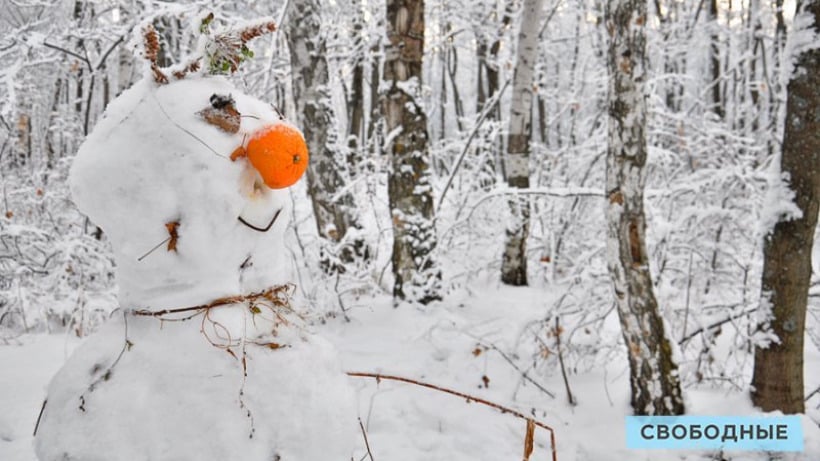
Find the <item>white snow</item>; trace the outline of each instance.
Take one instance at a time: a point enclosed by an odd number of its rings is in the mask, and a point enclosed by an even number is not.
[[[158,87],[151,81],[143,80],[111,104],[103,118],[80,149],[70,176],[73,197],[80,210],[105,231],[113,246],[117,263],[120,306],[158,309],[203,303],[219,297],[261,290],[275,283],[285,283],[282,234],[286,226],[285,219],[280,220],[265,234],[241,225],[237,218],[251,207],[260,210],[245,219],[262,228],[287,204],[286,192],[267,189],[262,194],[254,193],[254,183],[259,177],[245,159],[231,161],[229,155],[254,131],[268,124],[282,123],[272,107],[258,100],[242,95],[221,77],[181,80]],[[212,94],[231,95],[236,101],[237,110],[243,115],[239,132],[231,135],[205,122],[197,113],[210,106],[209,99]],[[169,236],[165,223],[179,221],[178,253],[168,252],[164,247],[146,254]],[[252,253],[253,264],[240,275],[237,269]]]
[[[48,386],[47,401],[34,443],[40,461],[230,460],[239,459],[250,461],[348,459],[355,443],[356,423],[353,390],[341,370],[333,346],[308,331],[298,313],[280,303],[282,294],[269,294],[248,300],[233,298],[216,306],[178,313],[151,313],[212,303],[217,299],[262,293],[288,281],[283,235],[286,224],[287,191],[269,190],[245,157],[232,161],[229,155],[257,131],[283,122],[270,105],[244,95],[221,78],[191,78],[160,86],[145,79],[114,101],[79,151],[69,179],[77,207],[102,228],[111,241],[117,265],[120,309],[69,358]],[[205,121],[199,112],[211,106],[211,95],[231,95],[242,118],[238,133],[231,134]],[[18,436],[0,425],[0,439],[12,439]]]
[[[555,429],[559,461],[658,460],[710,460],[715,453],[695,451],[634,451],[625,449],[624,416],[629,413],[628,372],[624,352],[617,353],[611,361],[583,374],[570,371],[569,381],[579,405],[568,406],[559,370],[530,370],[534,379],[557,397],[550,397],[522,378],[495,350],[481,348],[481,354],[473,355],[478,345],[494,345],[503,350],[516,350],[522,354],[531,349],[522,328],[544,313],[544,292],[536,288],[491,288],[423,311],[405,307],[393,309],[391,299],[384,297],[368,300],[368,307],[351,310],[352,322],[335,321],[312,327],[336,345],[345,371],[366,371],[400,375],[447,387],[493,401],[533,415]],[[403,383],[357,378],[353,383],[357,395],[359,416],[365,426],[374,459],[396,461],[440,460],[459,461],[521,459],[525,422],[475,403]],[[18,438],[10,443],[0,442],[0,459],[11,461],[33,460],[28,444],[49,371],[58,367],[62,358],[61,338],[50,336],[26,336],[23,347],[0,347],[0,363],[9,368],[23,367],[19,379],[0,381],[0,408],[5,408],[11,392],[21,403],[0,414],[0,420],[18,427]],[[684,390],[688,413],[704,415],[755,415],[746,391],[700,388]],[[805,452],[788,459],[809,461],[820,458],[820,431],[809,417],[804,417]],[[820,356],[807,346],[807,388],[819,385]],[[536,446],[531,460],[549,460],[549,439],[544,431],[536,430]],[[732,451],[723,455],[734,461],[765,461],[766,453]],[[231,420],[244,429],[248,423],[227,403],[219,420]],[[356,449],[354,460],[367,459],[362,436],[354,422]],[[207,438],[196,436],[194,441],[177,434],[176,443],[193,450]],[[213,417],[218,409],[209,406],[196,412],[206,418]],[[231,359],[223,352],[214,350],[212,360]],[[320,456],[298,458],[305,460],[342,459]],[[235,376],[226,379],[236,389],[239,383]],[[324,436],[322,425],[316,425],[312,431]],[[617,320],[606,327],[617,334]],[[526,363],[525,356],[513,356],[518,364]],[[484,389],[481,376],[487,376],[490,385]],[[36,368],[31,366],[38,356],[43,358]],[[185,397],[189,403],[198,397]],[[288,398],[282,394],[271,399]]]

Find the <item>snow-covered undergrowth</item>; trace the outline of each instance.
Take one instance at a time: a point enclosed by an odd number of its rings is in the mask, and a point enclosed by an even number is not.
[[[460,391],[519,410],[554,428],[560,461],[654,460],[703,460],[762,461],[768,459],[766,453],[734,452],[718,453],[687,452],[630,451],[625,449],[624,417],[629,411],[627,364],[623,355],[615,353],[609,362],[587,372],[570,373],[567,380],[578,405],[570,406],[559,370],[523,375],[531,346],[520,337],[525,325],[540,316],[549,297],[540,290],[491,287],[480,291],[473,296],[459,296],[460,301],[442,304],[422,310],[405,307],[393,309],[387,297],[368,298],[350,312],[351,322],[333,320],[310,328],[331,341],[339,351],[343,370],[398,375]],[[362,378],[350,378],[358,399],[358,410],[374,459],[396,461],[441,460],[456,461],[479,460],[496,461],[521,459],[526,422],[476,403],[408,384]],[[7,461],[34,461],[31,436],[41,404],[46,383],[80,341],[69,335],[27,335],[0,349],[0,363],[13,373],[0,374],[0,459]],[[745,392],[727,389],[689,388],[684,392],[688,409],[692,414],[715,415],[741,415],[754,413]],[[820,412],[813,409],[803,418],[806,441],[805,453],[788,459],[811,460],[820,458],[820,432],[810,418],[820,418]],[[807,349],[807,386],[820,386],[820,354]],[[549,459],[549,437],[544,431],[538,430],[532,459]],[[357,459],[368,459],[360,429],[356,426]],[[220,360],[224,353],[203,342],[203,353]],[[197,445],[197,439],[177,438],[181,447]],[[607,334],[618,334],[614,320],[605,326]]]

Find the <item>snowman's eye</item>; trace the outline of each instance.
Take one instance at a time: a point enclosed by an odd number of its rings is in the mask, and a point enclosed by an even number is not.
[[[211,106],[215,109],[223,109],[229,106],[235,106],[235,102],[231,94],[225,95],[213,94],[210,98],[210,102]]]

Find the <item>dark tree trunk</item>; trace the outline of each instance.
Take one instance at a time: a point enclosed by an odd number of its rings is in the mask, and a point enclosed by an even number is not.
[[[800,219],[781,220],[764,242],[764,269],[762,278],[763,304],[771,305],[772,315],[769,325],[780,341],[766,348],[756,347],[752,391],[753,402],[765,411],[779,410],[785,413],[804,413],[803,355],[805,322],[809,285],[812,271],[811,258],[820,202],[820,50],[815,48],[800,55],[797,62],[797,69],[787,88],[787,106],[781,165],[781,171],[789,174],[789,185],[795,193],[795,203],[802,213]],[[820,32],[820,0],[809,1],[806,9],[814,15],[816,32]]]
[[[365,61],[364,56],[360,55],[354,64],[350,99],[348,103],[348,140],[347,144],[349,149],[348,163],[351,170],[352,175],[355,175],[357,167],[361,163],[362,153],[362,148],[366,143],[366,137],[363,129],[364,125],[364,71]],[[363,19],[360,13],[360,5],[357,5],[357,12],[353,29],[355,35],[359,41],[357,48],[363,46],[361,34],[363,27],[362,23]]]
[[[386,90],[381,95],[382,114],[385,120],[391,166],[388,182],[389,203],[392,217],[393,237],[392,266],[394,278],[394,298],[424,303],[441,299],[441,272],[434,258],[437,241],[434,225],[434,210],[429,168],[427,118],[418,100],[421,96],[424,37],[424,0],[387,0],[387,33],[388,43],[385,48],[384,78]]]
[[[351,242],[346,242],[345,238],[352,229],[358,229],[359,225],[356,219],[354,199],[350,193],[338,194],[345,186],[343,173],[346,169],[345,159],[338,152],[338,135],[334,126],[335,115],[329,92],[329,77],[324,38],[321,32],[320,7],[319,0],[292,0],[289,9],[287,25],[292,69],[292,84],[298,122],[304,131],[310,155],[310,164],[307,172],[308,190],[311,199],[318,232],[327,243],[323,247],[322,265],[327,269],[344,270],[336,261],[349,262],[354,256],[366,253],[365,244],[357,237]]]
[[[711,84],[712,108],[715,114],[722,119],[725,116],[721,93],[722,78],[721,77],[721,65],[719,41],[720,37],[718,31],[720,26],[718,22],[718,0],[709,0],[709,26],[712,30],[710,37],[710,42],[709,55]]]
[[[643,199],[646,174],[647,144],[646,140],[648,59],[646,53],[646,34],[647,10],[646,0],[609,0],[606,15],[606,26],[610,36],[608,63],[610,78],[608,109],[609,118],[606,179],[607,207],[607,257],[624,340],[626,345],[630,367],[631,403],[635,415],[668,415],[683,414],[684,408],[677,371],[653,289],[645,240],[646,226]]]

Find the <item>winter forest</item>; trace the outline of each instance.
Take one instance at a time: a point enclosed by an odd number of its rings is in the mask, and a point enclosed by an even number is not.
[[[0,0],[0,461],[265,460],[293,461],[542,460],[820,460],[820,246],[815,244],[820,199],[820,0]],[[801,417],[804,451],[633,450],[624,445],[626,415],[766,416],[772,412]]]

